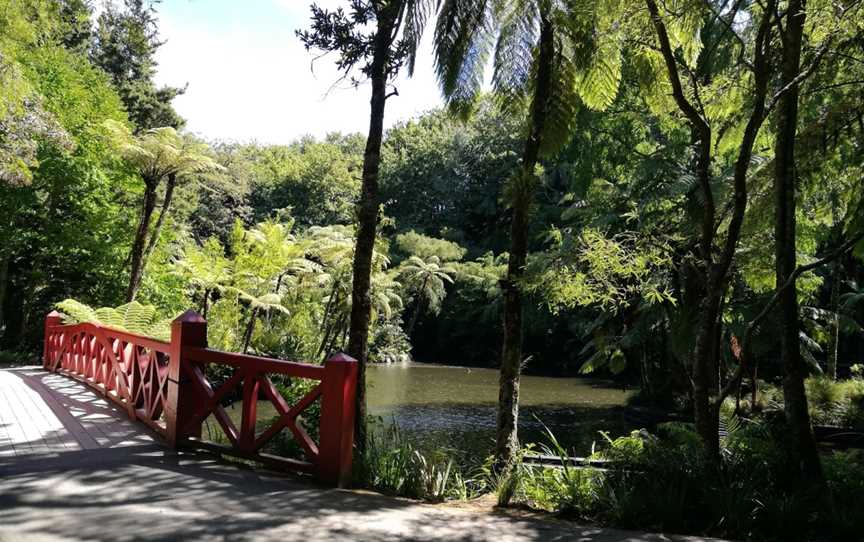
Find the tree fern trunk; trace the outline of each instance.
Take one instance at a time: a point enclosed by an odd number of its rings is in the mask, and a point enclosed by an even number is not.
[[[148,242],[141,258],[139,266],[139,271],[132,295],[133,299],[140,287],[146,267],[148,261],[158,242],[164,222],[169,212],[173,197],[173,193],[176,186],[176,178],[173,174],[168,177],[165,194],[161,208]]]
[[[501,469],[509,468],[517,454],[519,446],[518,439],[519,392],[522,357],[522,303],[521,282],[527,257],[530,207],[533,194],[534,177],[546,120],[554,56],[554,37],[552,22],[543,15],[541,29],[536,80],[532,100],[529,133],[525,143],[520,174],[514,181],[513,193],[510,252],[506,277],[502,280],[504,332],[499,382],[499,395],[497,421],[496,464]]]
[[[247,353],[250,345],[254,330],[258,309],[257,307],[253,307],[251,312],[248,324],[244,334],[243,348],[242,352],[245,354]]]
[[[145,180],[145,190],[138,224],[130,253],[130,276],[126,294],[126,302],[134,300],[143,271],[143,261],[147,240],[147,235],[156,205],[156,191],[158,187],[158,182]]]
[[[428,277],[426,277],[423,282],[419,291],[417,303],[413,314],[408,327],[407,332],[408,337],[411,337],[415,326],[424,306],[424,301],[423,292],[425,292],[426,284],[427,286]]]
[[[330,335],[330,329],[332,328],[332,324],[328,325],[332,315],[332,309],[335,303],[334,299],[336,296],[338,289],[337,289],[339,282],[337,277],[334,277],[332,288],[328,299],[322,319],[321,326],[325,331],[319,346],[317,354],[319,357],[324,350]]]

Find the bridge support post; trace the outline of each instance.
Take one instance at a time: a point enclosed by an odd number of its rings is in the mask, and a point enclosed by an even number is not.
[[[165,409],[166,423],[166,435],[169,447],[177,450],[185,437],[201,437],[201,422],[192,427],[186,427],[199,400],[194,388],[191,384],[189,360],[185,359],[184,347],[207,347],[207,323],[196,311],[188,310],[175,319],[171,325],[171,334],[167,391],[167,404]]]
[[[45,326],[44,332],[43,353],[43,368],[50,371],[52,370],[51,349],[49,338],[49,328],[55,326],[62,324],[62,314],[56,311],[52,311],[46,315],[44,326]]]
[[[341,353],[329,357],[324,364],[324,377],[322,381],[322,390],[320,424],[320,438],[317,476],[320,480],[342,487],[349,485],[351,478],[354,432],[354,424],[356,412],[355,399],[358,371],[357,360]]]

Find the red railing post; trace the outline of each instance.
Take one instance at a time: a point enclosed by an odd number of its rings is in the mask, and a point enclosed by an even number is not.
[[[354,420],[356,412],[355,401],[358,369],[356,360],[342,353],[329,357],[324,364],[324,377],[321,384],[322,388],[320,423],[320,436],[317,475],[323,481],[342,487],[347,486],[350,482],[353,450]]]
[[[45,327],[44,332],[43,355],[43,368],[47,370],[51,370],[51,358],[50,360],[51,347],[49,339],[49,328],[55,326],[62,324],[62,314],[55,310],[47,314],[44,325]]]
[[[201,422],[195,427],[187,428],[188,422],[195,409],[198,397],[190,383],[189,374],[182,368],[188,361],[184,359],[184,347],[207,347],[207,323],[196,311],[188,310],[176,318],[171,325],[171,338],[169,351],[168,390],[164,414],[166,419],[166,438],[170,447],[176,450],[185,436],[201,437]]]

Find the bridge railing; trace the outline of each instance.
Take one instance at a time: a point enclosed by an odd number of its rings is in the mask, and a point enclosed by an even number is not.
[[[188,311],[172,322],[170,343],[90,323],[63,325],[61,314],[53,312],[46,317],[43,361],[45,369],[72,377],[90,386],[125,409],[130,418],[145,423],[161,435],[172,448],[186,447],[203,448],[254,460],[274,466],[311,473],[323,481],[342,486],[350,482],[358,362],[343,354],[332,356],[322,365],[306,364],[214,350],[207,347],[207,323],[196,312]],[[289,404],[271,380],[272,375],[312,380],[316,384],[294,404]],[[286,429],[303,451],[303,460],[265,453],[265,446]],[[317,443],[305,430],[303,416],[316,401],[320,402],[319,435]],[[202,437],[202,425],[212,418],[225,434],[225,442],[212,442]],[[208,377],[207,364],[228,367],[230,376],[216,386]],[[262,426],[257,417],[259,404],[262,400],[271,402],[277,414]],[[242,406],[239,429],[223,406],[230,400],[238,400]]]

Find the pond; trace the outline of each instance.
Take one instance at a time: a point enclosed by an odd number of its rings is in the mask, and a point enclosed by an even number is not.
[[[482,458],[493,451],[495,439],[498,386],[498,369],[480,369],[416,363],[370,366],[367,373],[369,414],[379,417],[385,424],[396,423],[403,434],[422,448],[445,448]],[[607,431],[616,436],[628,432],[631,428],[623,418],[623,405],[633,392],[611,382],[596,379],[523,376],[521,380],[519,433],[521,442],[547,442],[544,425],[550,429],[561,443],[578,456],[590,453],[592,442],[603,439],[598,431]]]

